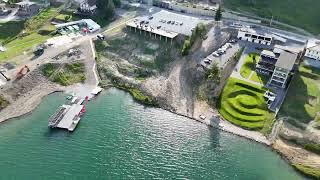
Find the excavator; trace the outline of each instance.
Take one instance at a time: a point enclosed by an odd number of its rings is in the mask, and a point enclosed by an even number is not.
[[[18,80],[25,76],[29,71],[30,73],[30,70],[28,66],[26,65],[20,69],[16,76],[17,81]]]

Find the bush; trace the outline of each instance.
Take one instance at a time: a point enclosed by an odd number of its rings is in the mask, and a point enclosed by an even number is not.
[[[181,52],[181,53],[183,56],[188,55],[189,51],[191,47],[191,43],[189,39],[186,39],[184,42]]]
[[[132,95],[135,100],[141,103],[151,106],[157,107],[159,106],[157,102],[151,97],[146,95],[141,91],[137,88],[129,85],[129,84],[121,82],[121,79],[117,77],[112,77],[112,82],[114,86],[120,89],[124,90],[128,92]]]
[[[9,102],[0,95],[0,110],[1,110],[8,106],[9,104]]]
[[[317,178],[315,179],[320,179],[320,169],[317,169],[312,167],[306,166],[302,164],[293,164],[293,167],[302,172],[306,175],[310,177]]]
[[[308,144],[304,145],[304,147],[305,149],[320,155],[320,144]]]
[[[199,23],[192,32],[192,33],[191,37],[185,40],[182,48],[181,53],[183,56],[188,55],[190,49],[193,44],[196,40],[196,39],[200,37],[203,39],[207,32],[207,26],[205,24],[201,23]]]

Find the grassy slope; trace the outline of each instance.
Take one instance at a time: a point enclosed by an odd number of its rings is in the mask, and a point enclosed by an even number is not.
[[[233,123],[246,129],[259,130],[263,131],[264,133],[268,133],[272,123],[272,117],[268,110],[263,96],[264,88],[251,84],[235,78],[229,78],[228,82],[224,89],[220,99],[218,106],[219,111],[224,118]]]
[[[248,78],[252,71],[255,71],[255,67],[257,62],[258,62],[260,57],[259,56],[258,54],[249,54],[249,55],[245,60],[245,61],[240,70],[240,73],[242,77],[247,78]],[[252,58],[255,57],[255,60]]]
[[[61,85],[65,86],[77,83],[84,82],[85,78],[85,65],[82,63],[78,63],[66,64],[61,67],[57,64],[48,63],[43,66],[42,71],[44,75],[54,82],[61,84]]]
[[[272,14],[275,18],[275,19],[295,26],[301,27],[312,33],[316,34],[320,34],[320,20],[319,22],[320,13],[319,9],[320,5],[320,0],[224,0],[224,6],[229,9],[236,10],[244,11],[248,13],[255,14],[262,17],[271,18]]]
[[[310,68],[304,65],[299,67],[299,71],[294,78],[291,85],[285,100],[279,113],[280,116],[289,116],[302,122],[307,123],[314,119],[317,112],[319,112],[320,108],[320,69]]]
[[[53,37],[49,34],[55,29],[50,24],[50,20],[58,14],[57,9],[51,8],[42,11],[36,16],[31,18],[25,22],[18,22],[0,23],[0,42],[3,41],[4,47],[8,50],[5,52],[0,52],[0,61],[17,56],[41,43],[45,42],[48,38]]]
[[[301,171],[305,174],[310,177],[312,177],[316,179],[320,179],[320,169],[316,169],[311,167],[300,164],[293,164],[293,167],[299,170],[300,171]]]

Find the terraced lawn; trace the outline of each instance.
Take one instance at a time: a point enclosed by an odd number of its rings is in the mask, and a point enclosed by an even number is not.
[[[229,78],[227,83],[220,98],[220,102],[218,106],[219,111],[222,116],[227,120],[234,124],[246,129],[255,130],[260,130],[264,132],[269,131],[272,125],[273,117],[269,112],[263,95],[266,90],[265,88],[240,80],[236,78]]]

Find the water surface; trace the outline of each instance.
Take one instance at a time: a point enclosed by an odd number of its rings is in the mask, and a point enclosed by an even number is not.
[[[275,153],[265,146],[206,126],[202,124],[160,109],[147,108],[134,102],[129,94],[115,89],[111,89],[104,92],[87,106],[87,113],[73,134],[63,130],[50,131],[47,126],[49,116],[66,100],[64,94],[54,94],[45,98],[41,104],[32,114],[16,119],[10,120],[0,125],[0,179],[50,179],[54,180],[63,179],[146,179],[156,178],[165,179],[241,179],[248,180],[252,179],[259,180],[269,179],[294,180],[303,178]]]

